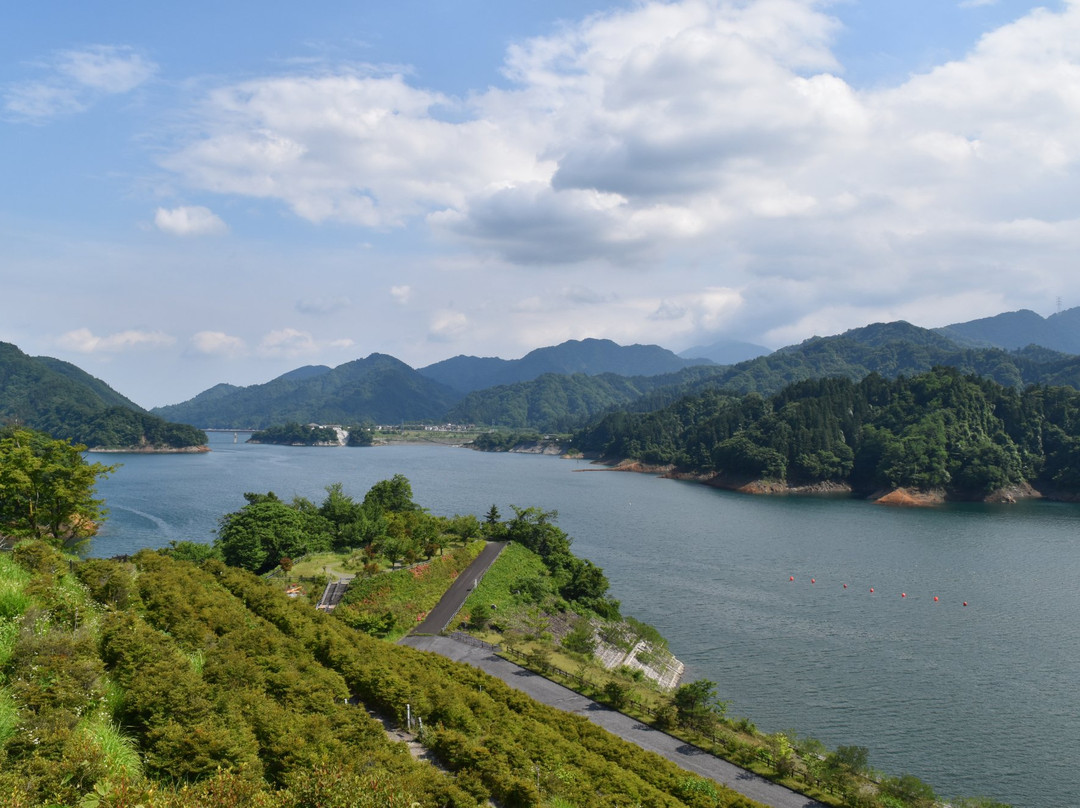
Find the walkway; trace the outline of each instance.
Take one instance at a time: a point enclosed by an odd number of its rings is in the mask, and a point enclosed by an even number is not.
[[[425,620],[413,629],[412,635],[423,634],[437,634],[443,631],[461,608],[464,602],[476,585],[506,546],[507,542],[489,542],[473,561],[454,581],[436,606],[430,611]]]
[[[618,736],[643,748],[657,753],[687,770],[725,785],[745,796],[772,808],[825,808],[821,803],[799,794],[716,757],[699,748],[650,727],[637,720],[599,704],[583,696],[497,656],[489,648],[477,647],[445,637],[411,635],[403,639],[401,643],[477,667],[541,702],[565,711],[585,716],[594,723]]]

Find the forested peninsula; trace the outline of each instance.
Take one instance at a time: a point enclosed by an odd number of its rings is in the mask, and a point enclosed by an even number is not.
[[[169,422],[146,411],[101,381],[72,364],[48,357],[30,357],[11,344],[0,342],[0,421],[29,427],[47,433],[53,437],[84,445],[92,450],[173,452],[206,451],[207,436],[201,429],[185,424]]]
[[[905,488],[958,500],[1002,500],[1039,495],[1068,500],[1080,500],[1080,392],[1072,388],[1033,386],[1021,390],[949,368],[936,368],[928,373],[888,380],[874,373],[858,382],[840,378],[800,381],[769,397],[753,393],[741,396],[713,391],[688,396],[667,407],[648,413],[612,413],[573,435],[573,447],[608,461],[631,459],[669,469],[672,473],[693,475],[715,485],[753,491],[836,490],[877,497]]]

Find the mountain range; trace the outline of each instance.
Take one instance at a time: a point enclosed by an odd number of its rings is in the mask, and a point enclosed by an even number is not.
[[[816,337],[762,356],[760,346],[729,341],[689,349],[680,356],[657,345],[620,346],[609,340],[587,339],[534,350],[517,360],[460,355],[416,370],[392,356],[377,353],[333,368],[317,365],[301,366],[268,382],[244,387],[221,383],[184,402],[146,411],[74,365],[46,357],[28,357],[11,344],[0,343],[0,416],[94,445],[151,444],[160,438],[165,420],[207,428],[261,428],[290,421],[351,424],[411,421],[451,421],[565,432],[603,413],[616,410],[647,411],[668,405],[683,395],[709,389],[770,394],[795,381],[833,376],[858,380],[874,372],[888,378],[919,373],[941,364],[1012,386],[1036,384],[1080,386],[1080,307],[1044,318],[1025,310],[929,330],[901,322],[874,324],[829,337]],[[709,356],[722,356],[724,351],[750,357],[734,363],[712,364]],[[106,410],[112,419],[132,421],[123,430],[100,423]]]

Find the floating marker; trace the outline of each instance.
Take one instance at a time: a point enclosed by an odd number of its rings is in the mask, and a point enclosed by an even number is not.
[[[811,584],[815,584],[816,582],[816,580],[812,578],[811,580]]]
[[[874,588],[870,587],[872,588],[869,589],[870,593],[874,593]]]
[[[906,593],[901,593],[901,597],[904,598],[906,598]]]
[[[938,602],[939,599],[938,596],[934,596],[933,599],[934,602]]]
[[[790,576],[789,579],[789,581],[794,581],[794,576]]]
[[[963,602],[963,606],[965,607],[969,604],[966,602],[967,601]]]
[[[847,583],[843,584],[843,588],[845,589],[847,588],[847,584],[845,584]]]

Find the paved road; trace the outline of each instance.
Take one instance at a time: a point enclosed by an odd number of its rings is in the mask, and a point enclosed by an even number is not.
[[[445,637],[413,635],[402,640],[402,644],[436,653],[477,667],[544,703],[571,713],[583,715],[599,726],[643,748],[657,753],[687,770],[725,785],[750,798],[772,808],[824,808],[821,803],[782,787],[621,713],[610,709],[493,654],[489,649],[476,647]]]
[[[412,634],[438,634],[445,628],[457,613],[476,584],[506,546],[506,542],[489,542],[471,564],[454,581],[436,606],[429,613],[423,622],[413,629]]]

